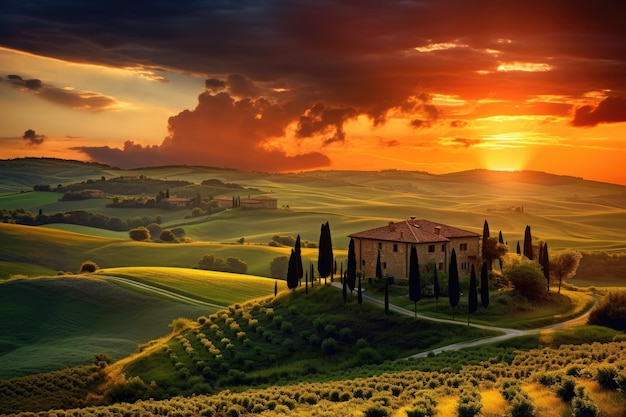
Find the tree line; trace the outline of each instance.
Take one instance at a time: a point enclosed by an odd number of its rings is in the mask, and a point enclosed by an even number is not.
[[[124,219],[117,217],[111,217],[98,213],[94,213],[82,210],[46,214],[40,210],[38,214],[22,209],[0,209],[0,222],[34,226],[58,223],[79,225],[116,231],[128,231],[133,228],[141,226],[146,226],[153,223],[160,224],[162,220],[161,215],[131,217]]]

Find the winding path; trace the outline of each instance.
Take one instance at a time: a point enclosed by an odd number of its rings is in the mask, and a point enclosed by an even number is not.
[[[175,301],[189,304],[194,306],[221,309],[225,308],[227,306],[203,301],[176,293],[175,292],[144,283],[125,278],[108,275],[101,275],[99,276],[106,280],[116,282],[133,287],[140,290],[156,294]]]
[[[448,351],[455,351],[466,348],[478,346],[511,339],[518,337],[536,334],[546,331],[550,331],[577,326],[586,323],[587,319],[593,307],[581,316],[565,321],[538,328],[524,330],[496,327],[485,325],[470,323],[469,326],[477,328],[501,332],[501,335],[474,340],[460,342],[444,346],[410,356],[405,359],[415,358],[419,358]],[[468,326],[468,322],[431,317],[411,311],[395,305],[390,304],[388,310],[420,319],[456,325]],[[377,305],[384,306],[384,300],[364,294],[362,294],[363,300]],[[341,284],[333,281],[332,285],[341,289]],[[596,298],[596,305],[598,301]]]
[[[585,323],[592,309],[591,307],[585,314],[570,320],[538,328],[524,330],[496,327],[473,323],[468,324],[472,327],[495,331],[503,333],[499,335],[475,340],[459,342],[437,348],[410,356],[405,359],[425,357],[432,354],[437,354],[448,351],[453,351],[507,340],[518,337],[536,334],[546,331],[550,331],[577,326]],[[107,280],[130,286],[140,290],[150,292],[176,301],[201,307],[221,309],[225,306],[196,299],[179,294],[172,291],[129,279],[125,278],[107,275],[101,277]],[[414,312],[396,305],[389,304],[389,309],[397,313],[424,320],[456,325],[468,326],[467,322],[432,317]],[[384,300],[362,293],[363,300],[377,305],[384,306]],[[333,281],[332,286],[341,289],[341,284]]]

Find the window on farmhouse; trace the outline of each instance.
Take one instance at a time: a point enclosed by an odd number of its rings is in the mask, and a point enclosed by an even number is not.
[[[365,264],[365,262],[364,258],[361,262],[361,263],[364,267]]]
[[[428,252],[435,252],[435,245],[429,245],[428,248]]]
[[[384,262],[382,264],[383,269],[386,269],[387,268],[387,264],[388,263]]]
[[[445,244],[442,244],[441,249],[442,252],[445,252],[446,248]]]
[[[397,244],[393,244],[393,250],[394,252],[398,252],[398,246]]]
[[[467,251],[467,243],[461,243],[460,246],[460,250],[463,251]]]
[[[443,270],[444,269],[444,265],[441,261],[438,266],[438,267],[439,270]]]
[[[378,244],[378,249],[381,250],[382,250],[382,244],[380,241]]]

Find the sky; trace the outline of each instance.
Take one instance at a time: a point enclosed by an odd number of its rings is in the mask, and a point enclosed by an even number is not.
[[[148,0],[95,2],[75,0],[0,1],[0,158],[51,157],[100,162],[122,168],[168,165],[200,165],[269,172],[317,170],[415,170],[437,174],[481,168],[500,170],[534,170],[626,185],[626,2],[610,0],[423,0],[192,0],[182,1]]]

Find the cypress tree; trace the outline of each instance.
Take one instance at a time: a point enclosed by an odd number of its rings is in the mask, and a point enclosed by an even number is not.
[[[275,281],[274,294],[275,298],[277,296],[277,292],[278,290],[277,285],[277,281]]]
[[[468,326],[470,323],[470,314],[475,312],[478,307],[478,302],[477,287],[476,276],[474,266],[472,263],[469,285],[468,304]]]
[[[481,268],[481,302],[482,306],[486,309],[489,304],[489,286],[487,265],[484,261]]]
[[[342,277],[342,295],[345,303],[347,300],[347,286],[346,279]]]
[[[305,276],[305,294],[308,294],[308,271],[306,271]]]
[[[519,241],[517,241],[517,246],[516,251],[517,255],[521,255],[521,250]]]
[[[303,276],[303,268],[301,252],[301,242],[300,235],[298,234],[296,239],[295,246],[294,244],[296,259],[295,258],[296,264],[296,274],[298,281],[299,279],[300,281]]]
[[[414,302],[414,311],[416,316],[416,303],[420,300],[421,296],[421,288],[419,267],[418,258],[417,252],[415,246],[412,246],[410,254],[409,275],[409,292],[410,300]]]
[[[548,251],[548,245],[549,244],[545,243],[542,254],[542,266],[547,285],[547,292],[551,291],[550,290],[550,263]]]
[[[460,300],[460,287],[459,278],[456,255],[455,249],[452,249],[449,270],[448,290],[449,296],[449,301],[452,308],[452,317],[454,321],[455,308],[458,304]]]
[[[295,289],[298,285],[298,279],[296,275],[297,271],[296,270],[296,257],[295,252],[292,248],[291,254],[289,259],[287,277],[287,284],[289,289]]]
[[[482,256],[484,260],[486,251],[485,249],[490,235],[489,225],[486,219],[484,222],[483,228],[482,241]]]
[[[321,226],[318,253],[318,264],[317,266],[320,277],[323,277],[326,284],[326,278],[331,274],[333,263],[333,256],[331,236],[329,223],[327,222]]]
[[[527,224],[525,231],[523,249],[523,255],[529,259],[529,260],[533,260],[534,259],[533,252],[532,239],[530,226],[528,225]]]
[[[356,282],[356,271],[357,263],[356,258],[354,241],[351,237],[348,250],[347,271],[346,279],[348,287],[350,291],[354,290]]]
[[[380,255],[380,251],[378,251],[376,267],[376,277],[377,279],[381,279],[383,278],[381,264]]]
[[[313,263],[310,263],[310,272],[311,288],[315,287],[314,286],[314,270]]]

